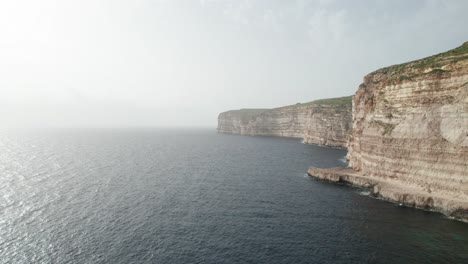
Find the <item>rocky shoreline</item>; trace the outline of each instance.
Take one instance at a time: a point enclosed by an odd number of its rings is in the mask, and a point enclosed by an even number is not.
[[[410,207],[433,211],[440,212],[451,218],[462,221],[468,222],[468,200],[462,199],[458,199],[442,194],[444,193],[428,192],[426,189],[413,186],[409,186],[397,181],[381,179],[381,178],[365,176],[350,168],[325,168],[309,167],[307,174],[317,179],[335,183],[342,183],[368,190],[371,196],[380,198],[387,201]]]

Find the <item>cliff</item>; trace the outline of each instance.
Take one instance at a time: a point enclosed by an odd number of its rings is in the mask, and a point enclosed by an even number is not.
[[[352,109],[353,125],[348,152],[349,165],[353,170],[344,171],[337,169],[332,177],[333,170],[310,169],[308,174],[331,180],[337,179],[344,175],[347,181],[361,186],[365,184],[380,186],[379,195],[387,199],[408,205],[436,210],[468,221],[468,42],[455,49],[423,59],[380,69],[367,75],[354,96]]]
[[[307,103],[294,105],[271,109],[248,109],[234,110],[221,113],[218,118],[218,132],[236,134],[255,136],[277,136],[303,138],[304,142],[332,146],[345,147],[351,132],[352,119],[351,110],[351,97],[346,97],[318,100]]]

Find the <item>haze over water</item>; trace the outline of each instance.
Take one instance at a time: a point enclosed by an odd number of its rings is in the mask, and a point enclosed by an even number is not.
[[[345,150],[306,145],[295,139],[260,137],[247,137],[217,134],[212,130],[188,130],[122,129],[118,130],[56,130],[22,133],[2,133],[0,139],[0,263],[465,263],[468,258],[468,225],[447,219],[442,215],[403,207],[366,197],[357,189],[318,182],[305,175],[308,166],[313,165],[323,167],[344,166]]]

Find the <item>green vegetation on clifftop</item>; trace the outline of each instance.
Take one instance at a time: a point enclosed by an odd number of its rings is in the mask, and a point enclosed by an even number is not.
[[[352,96],[344,96],[346,97],[331,98],[321,99],[313,101],[306,103],[303,104],[306,105],[315,104],[322,105],[336,105],[334,106],[343,105],[350,105],[352,102]]]
[[[347,106],[351,107],[352,101],[352,96],[347,96],[345,97],[331,98],[315,100],[310,102],[302,103],[298,103],[294,105],[285,106],[271,109],[249,109],[231,110],[220,114],[228,114],[232,114],[236,115],[240,117],[242,121],[247,121],[267,111],[282,109],[287,108],[293,108],[297,107],[298,108],[307,107],[313,105],[326,105],[339,107],[343,107]]]
[[[298,103],[294,105],[285,106],[276,108],[273,109],[278,109],[294,107],[306,107],[312,105],[321,105],[342,106],[351,106],[352,102],[352,96],[344,96],[346,97],[328,98],[324,99],[320,99],[304,103]]]
[[[370,74],[377,74],[381,73],[390,76],[389,81],[395,83],[407,81],[412,81],[419,77],[430,75],[436,76],[437,75],[446,74],[451,71],[445,68],[448,65],[453,65],[458,62],[468,60],[468,42],[465,42],[464,44],[454,49],[418,60],[382,68]]]

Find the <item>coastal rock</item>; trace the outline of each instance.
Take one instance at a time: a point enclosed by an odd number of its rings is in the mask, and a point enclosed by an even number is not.
[[[309,170],[310,175],[334,179],[336,175],[362,187],[360,180],[371,181],[379,186],[378,195],[386,199],[406,205],[436,210],[468,221],[468,145],[468,42],[458,48],[420,60],[380,69],[366,76],[353,98],[353,127],[348,150],[349,165],[352,169],[347,170],[344,177],[341,170],[333,169],[325,171]]]
[[[390,179],[385,179],[381,177],[373,177],[365,176],[351,168],[324,168],[310,167],[307,174],[318,179],[338,183],[343,183],[362,188],[368,189],[371,195],[400,205],[441,212],[454,218],[466,221],[468,220],[468,200],[456,198],[444,193],[430,193],[423,187],[415,185],[408,185],[404,183]]]
[[[301,138],[307,143],[341,147],[345,147],[351,132],[352,121],[351,106],[351,97],[336,98],[319,100],[308,103],[294,105],[272,109],[245,109],[228,111],[220,114],[218,118],[218,132],[254,136],[276,136]]]

